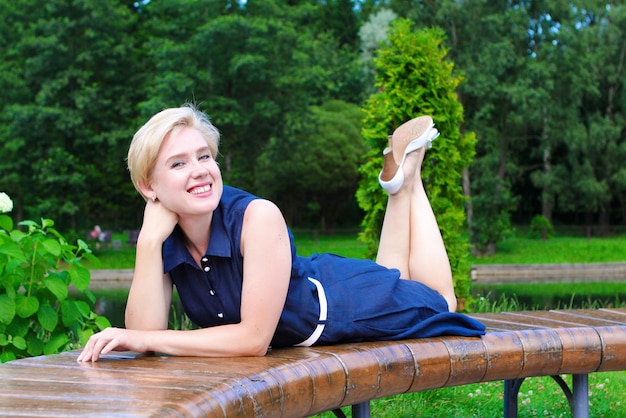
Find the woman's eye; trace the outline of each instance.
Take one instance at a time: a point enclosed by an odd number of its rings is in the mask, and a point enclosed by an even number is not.
[[[179,161],[175,162],[174,161],[171,165],[171,168],[178,168],[183,166],[183,162]]]
[[[207,154],[209,153],[205,154],[202,154],[199,159],[202,160],[208,160],[212,158],[211,154]]]

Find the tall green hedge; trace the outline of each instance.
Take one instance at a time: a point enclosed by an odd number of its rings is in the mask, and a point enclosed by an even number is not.
[[[465,199],[462,187],[462,172],[470,163],[474,155],[476,138],[473,133],[461,134],[460,129],[463,119],[463,109],[457,97],[457,89],[463,78],[454,72],[453,63],[447,57],[448,50],[443,46],[444,34],[439,28],[415,30],[408,19],[398,19],[392,23],[387,44],[378,49],[375,63],[377,78],[377,92],[370,97],[364,107],[365,117],[363,127],[363,136],[373,150],[366,155],[366,161],[361,168],[362,179],[357,194],[358,203],[365,212],[361,238],[368,246],[369,256],[373,257],[376,252],[387,196],[376,180],[382,166],[382,150],[387,144],[387,137],[396,128],[406,121],[423,114],[431,114],[441,135],[427,152],[422,171],[424,183],[439,224],[451,263],[457,297],[463,299],[468,298],[470,285],[469,244],[463,231],[465,224]]]

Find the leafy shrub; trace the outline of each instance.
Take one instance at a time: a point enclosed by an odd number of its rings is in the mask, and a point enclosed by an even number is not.
[[[70,294],[70,286],[74,287],[78,296],[81,292],[93,306],[96,297],[88,290],[90,278],[89,270],[81,264],[83,257],[97,263],[87,244],[79,239],[76,245],[70,245],[60,233],[53,228],[54,222],[49,219],[42,219],[40,224],[29,220],[18,223],[25,231],[14,227],[13,221],[9,216],[0,214],[0,363],[19,358],[44,354],[51,354],[74,348],[85,343],[94,332],[110,326],[109,320],[93,312],[88,302],[74,299]],[[0,209],[0,213],[9,211],[13,207],[4,205]],[[0,193],[4,201],[0,203],[6,203],[6,194]]]
[[[549,220],[545,216],[541,215],[537,215],[532,218],[530,225],[530,232],[531,238],[539,238],[546,239],[552,237],[554,234],[554,230],[553,226]]]
[[[464,209],[466,202],[462,187],[462,171],[469,166],[475,152],[476,137],[473,132],[461,133],[460,129],[463,119],[463,108],[458,99],[457,90],[463,79],[455,75],[453,62],[447,57],[448,51],[445,46],[445,34],[439,29],[414,29],[413,23],[407,19],[397,19],[392,23],[386,44],[379,49],[375,61],[377,92],[369,97],[363,108],[365,116],[361,133],[371,149],[365,156],[366,160],[360,168],[362,177],[357,194],[358,203],[365,214],[362,224],[363,231],[359,238],[368,246],[367,258],[374,258],[379,244],[381,227],[388,197],[378,184],[377,177],[383,165],[382,151],[388,144],[388,135],[403,123],[419,115],[431,115],[441,135],[426,153],[422,167],[421,176],[445,243],[452,270],[456,296],[468,302],[471,281],[469,260],[470,248],[465,232],[466,215]]]

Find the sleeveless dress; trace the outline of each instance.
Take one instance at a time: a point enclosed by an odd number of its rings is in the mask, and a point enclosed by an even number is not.
[[[401,279],[399,270],[386,268],[370,260],[352,259],[332,254],[314,254],[308,257],[297,256],[293,236],[289,230],[292,256],[292,271],[286,302],[270,346],[277,347],[350,342],[391,340],[448,335],[477,336],[485,333],[484,325],[470,317],[449,311],[446,300],[437,292],[419,282]],[[243,274],[243,258],[240,251],[242,223],[247,204],[259,197],[226,185],[220,203],[213,214],[209,245],[199,268],[185,247],[181,231],[177,227],[165,242],[163,248],[164,272],[169,272],[188,318],[200,328],[240,322],[240,311]]]

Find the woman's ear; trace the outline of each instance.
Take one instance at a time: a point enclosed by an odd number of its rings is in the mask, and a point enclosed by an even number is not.
[[[143,196],[146,200],[151,199],[155,200],[152,198],[155,194],[155,192],[151,184],[147,184],[142,182],[137,182],[137,188],[139,189]]]

